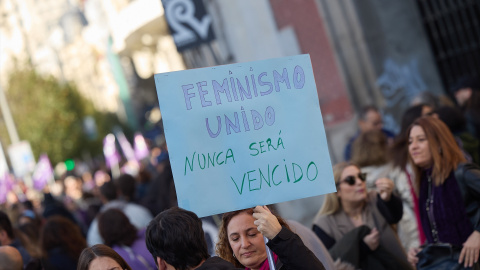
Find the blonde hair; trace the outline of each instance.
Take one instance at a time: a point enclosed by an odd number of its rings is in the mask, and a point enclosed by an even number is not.
[[[429,149],[431,153],[433,163],[432,170],[432,177],[436,186],[442,185],[451,172],[456,169],[458,164],[462,162],[466,162],[465,158],[448,127],[440,120],[430,116],[418,118],[409,128],[408,131],[409,137],[411,131],[414,126],[418,126],[422,128],[424,132],[429,145]],[[412,159],[409,153],[409,160],[413,166],[415,172],[417,189],[420,185],[422,168],[415,164]]]
[[[333,214],[340,210],[341,206],[340,201],[336,193],[331,193],[326,195],[323,203],[321,208],[319,212],[319,215],[328,215]],[[340,181],[341,175],[345,168],[349,166],[354,166],[358,168],[359,168],[356,164],[349,162],[342,162],[337,164],[333,167],[333,171],[334,179],[336,186]]]

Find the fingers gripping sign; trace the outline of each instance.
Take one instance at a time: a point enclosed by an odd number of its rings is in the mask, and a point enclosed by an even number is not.
[[[254,223],[257,227],[257,228],[262,234],[264,236],[271,240],[280,232],[282,228],[277,218],[270,211],[266,206],[255,206],[253,216],[255,219]]]

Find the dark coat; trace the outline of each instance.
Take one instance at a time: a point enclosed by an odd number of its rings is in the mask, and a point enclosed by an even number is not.
[[[299,236],[283,226],[279,234],[267,243],[267,246],[278,256],[280,263],[277,262],[276,266],[277,270],[324,270],[325,268],[321,262],[317,258],[304,244]]]
[[[334,260],[339,258],[354,265],[363,269],[383,269],[378,266],[383,265],[387,269],[411,269],[404,251],[395,233],[390,225],[396,223],[401,219],[403,212],[403,208],[401,200],[393,194],[389,202],[383,201],[375,191],[369,192],[367,202],[362,213],[362,217],[366,226],[355,227],[345,212],[341,209],[333,214],[320,216],[314,222],[313,229],[328,249]],[[378,250],[371,251],[363,241],[363,237],[370,232],[373,227],[377,228],[380,234],[380,245]],[[382,260],[378,260],[388,256],[385,254],[390,254],[389,261]],[[394,268],[390,268],[390,261],[395,261]]]
[[[230,270],[241,269],[239,268],[235,268],[235,266],[229,262],[228,262],[224,260],[219,257],[210,257],[196,270],[211,270],[209,269],[216,270]]]
[[[465,164],[460,164],[455,172],[455,177],[457,181],[463,201],[465,205],[465,209],[474,229],[475,230],[480,232],[480,166],[470,163],[463,163]]]

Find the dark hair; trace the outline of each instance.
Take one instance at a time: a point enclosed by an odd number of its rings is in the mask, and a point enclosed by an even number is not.
[[[177,207],[173,207],[158,214],[149,224],[146,231],[146,244],[148,249],[156,262],[158,257],[164,260],[178,270],[185,270],[198,265],[204,260],[210,257],[207,246],[201,221],[195,213]]]
[[[0,229],[5,230],[5,231],[10,239],[14,239],[15,238],[12,225],[10,220],[8,216],[5,212],[1,211],[0,212]]]
[[[466,120],[463,114],[462,113],[458,108],[446,106],[442,106],[435,110],[435,112],[439,118],[441,120],[445,123],[452,133],[454,134],[465,131],[466,124]]]
[[[219,238],[216,245],[216,254],[220,257],[232,263],[237,267],[244,267],[238,260],[237,258],[233,256],[233,251],[231,247],[228,239],[228,235],[227,228],[231,220],[236,216],[242,213],[246,213],[253,216],[253,208],[249,208],[247,209],[240,210],[224,213],[222,217],[222,222],[219,229]],[[288,229],[290,229],[289,225],[287,224],[285,220],[278,215],[273,212],[271,213],[276,217],[280,224]]]
[[[480,112],[478,111],[480,107],[480,81],[478,77],[472,76],[464,76],[451,88],[451,92],[454,94],[461,89],[468,88],[472,89],[472,95],[468,100],[463,107],[467,111],[469,111],[474,114],[473,117],[480,117]]]
[[[473,90],[480,90],[480,82],[477,77],[467,75],[460,78],[451,88],[451,92],[454,93],[455,93],[461,89],[466,88],[470,88]]]
[[[104,197],[109,201],[115,200],[117,197],[117,193],[115,185],[112,180],[107,182],[105,182],[100,188],[100,194]]]
[[[124,174],[117,178],[116,182],[117,188],[121,196],[122,195],[128,201],[132,201],[134,198],[135,191],[136,185],[135,178],[129,174]]]
[[[122,257],[116,252],[111,248],[102,244],[98,244],[91,247],[86,248],[81,252],[77,266],[77,270],[88,270],[91,262],[98,257],[108,257],[114,260],[120,265],[122,269],[133,270]]]
[[[98,226],[100,234],[103,239],[105,244],[111,247],[115,245],[122,246],[120,245],[131,246],[137,237],[137,230],[130,222],[127,216],[123,212],[118,209],[111,208],[105,211],[106,212],[101,213],[98,219]]]
[[[42,250],[46,256],[48,251],[54,248],[60,248],[72,259],[77,260],[81,252],[86,246],[86,241],[80,231],[79,227],[67,218],[60,216],[51,216],[46,222],[42,230],[40,240]]]
[[[359,113],[359,119],[364,120],[366,120],[366,116],[370,111],[379,112],[378,108],[376,106],[372,105],[369,105],[362,107]]]

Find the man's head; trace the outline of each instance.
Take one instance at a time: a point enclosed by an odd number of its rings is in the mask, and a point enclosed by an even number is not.
[[[452,87],[451,91],[454,95],[457,102],[460,106],[464,106],[471,99],[473,92],[473,91],[477,91],[480,90],[480,83],[478,79],[474,77],[470,76],[466,76],[462,78]]]
[[[9,218],[5,212],[1,211],[0,212],[0,246],[7,245],[11,243],[15,237],[14,236],[13,228]]]
[[[364,106],[360,112],[358,123],[360,130],[362,133],[367,132],[373,130],[381,130],[383,126],[382,118],[378,110],[375,106],[369,105],[371,106]]]
[[[22,270],[23,268],[23,261],[21,255],[17,249],[13,247],[9,246],[1,246],[0,249],[0,270]]]
[[[107,181],[109,182],[105,182],[100,188],[100,196],[103,202],[104,203],[115,200],[117,197],[117,191],[114,183],[112,182],[114,181]]]
[[[132,201],[134,198],[135,194],[136,182],[134,177],[129,174],[124,174],[122,175],[116,179],[116,184],[118,193],[121,197],[127,201]]]
[[[183,270],[192,269],[200,265],[206,259],[210,257],[208,251],[202,227],[202,223],[195,213],[177,207],[173,207],[158,214],[150,223],[146,231],[146,245],[160,269],[166,269],[168,266],[178,270]]]

